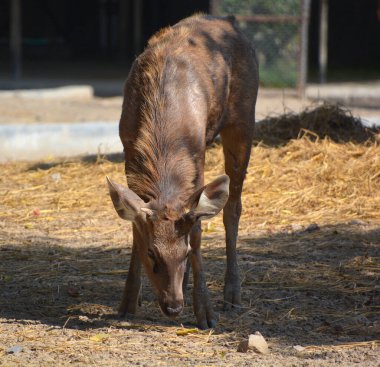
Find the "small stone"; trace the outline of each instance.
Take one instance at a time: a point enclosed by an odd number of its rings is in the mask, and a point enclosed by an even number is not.
[[[293,232],[301,231],[303,227],[301,226],[303,225],[297,224],[292,224],[291,227]]]
[[[298,352],[301,352],[305,350],[305,348],[300,345],[296,345],[292,347]]]
[[[238,352],[245,353],[248,351],[248,345],[249,341],[247,340],[243,340],[243,341],[239,343],[237,350]]]
[[[18,345],[16,345],[11,347],[7,350],[8,355],[9,354],[15,354],[21,352],[23,349],[23,347]]]
[[[94,320],[92,320],[86,316],[82,315],[81,314],[78,318],[80,321],[85,322],[91,322]]]
[[[262,354],[268,354],[269,352],[268,344],[260,332],[256,331],[255,334],[253,334],[249,335],[248,344],[248,348],[253,350]]]
[[[58,182],[61,181],[61,174],[59,173],[53,173],[51,176],[51,177],[54,182]]]

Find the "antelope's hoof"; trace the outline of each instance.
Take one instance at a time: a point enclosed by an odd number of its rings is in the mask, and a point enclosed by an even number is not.
[[[235,283],[226,283],[224,290],[224,303],[223,310],[225,311],[229,311],[232,309],[240,309],[241,305],[240,285],[240,281],[239,283],[233,282]]]
[[[203,330],[216,327],[217,321],[213,309],[209,300],[208,293],[202,297],[197,297],[194,303],[194,311],[197,321],[197,327]]]

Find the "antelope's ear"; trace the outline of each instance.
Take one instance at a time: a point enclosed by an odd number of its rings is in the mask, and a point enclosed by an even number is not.
[[[192,196],[189,203],[191,206],[191,212],[199,219],[208,219],[213,217],[219,213],[223,208],[228,200],[229,194],[229,184],[230,180],[227,175],[223,175],[218,177],[213,181],[205,186],[194,194]]]
[[[147,205],[145,203],[138,195],[128,188],[114,182],[107,176],[106,177],[109,189],[110,196],[116,211],[121,218],[127,220],[131,221],[135,221],[137,216],[143,212],[142,208]]]

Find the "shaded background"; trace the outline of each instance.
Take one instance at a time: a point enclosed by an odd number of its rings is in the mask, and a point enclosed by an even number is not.
[[[94,78],[124,78],[134,57],[143,50],[147,40],[153,33],[162,27],[175,24],[179,20],[196,12],[209,12],[218,5],[231,12],[239,13],[240,9],[251,9],[253,13],[259,7],[277,12],[279,4],[288,4],[289,8],[300,1],[294,0],[275,2],[268,0],[221,0],[216,1],[198,0],[189,1],[159,0],[49,0],[19,0],[21,7],[22,51],[22,74],[18,76],[19,81],[31,78],[72,78],[77,79]],[[344,81],[380,78],[380,2],[376,0],[335,0],[329,2],[328,28],[328,81]],[[14,68],[10,48],[10,26],[11,2],[17,0],[5,0],[0,2],[0,88],[12,87],[14,80]],[[310,83],[318,79],[320,0],[312,0],[310,8],[310,20],[308,36],[308,68],[307,79]],[[253,32],[262,25],[253,23]]]

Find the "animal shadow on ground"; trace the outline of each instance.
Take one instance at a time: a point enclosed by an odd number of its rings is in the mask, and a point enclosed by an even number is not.
[[[94,154],[85,155],[74,157],[63,159],[58,159],[51,162],[38,162],[32,165],[28,169],[28,171],[44,170],[48,170],[52,168],[57,166],[61,166],[65,164],[74,162],[93,163],[100,163],[104,161],[108,161],[114,163],[124,163],[124,153],[110,153],[108,154],[104,154],[100,155]]]
[[[204,254],[206,274],[212,301],[219,316],[219,322],[215,332],[220,333],[233,331],[245,335],[259,330],[265,335],[292,343],[298,342],[316,344],[339,342],[372,340],[379,337],[379,317],[380,292],[379,285],[380,229],[357,224],[341,224],[308,231],[269,233],[261,235],[241,236],[239,242],[239,260],[242,279],[242,308],[229,313],[222,311],[225,261],[223,236],[210,234],[204,236]],[[143,325],[195,325],[191,307],[191,283],[184,313],[177,321],[168,320],[159,311],[152,291],[145,280],[142,293],[142,305],[137,315],[122,322],[115,317],[115,309],[121,296],[130,254],[130,245],[127,249],[118,245],[105,248],[100,245],[80,247],[53,237],[16,234],[10,238],[2,238],[0,250],[0,316],[7,322],[26,322],[32,320],[49,325],[81,329],[98,328],[110,326],[143,328]]]

